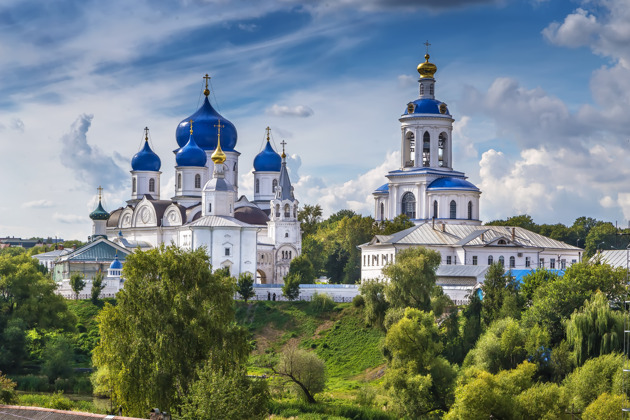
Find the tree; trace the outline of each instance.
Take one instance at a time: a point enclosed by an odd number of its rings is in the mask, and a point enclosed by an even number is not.
[[[284,280],[284,284],[282,287],[282,292],[285,297],[290,300],[294,300],[299,297],[301,280],[301,274],[294,274],[290,273],[285,276]]]
[[[70,280],[69,282],[72,289],[76,296],[77,301],[78,299],[79,293],[85,288],[86,284],[83,274],[78,272],[74,272],[76,273],[71,274]]]
[[[289,273],[293,273],[300,274],[302,280],[302,284],[313,284],[316,276],[315,271],[313,265],[305,254],[301,254],[292,260],[290,264]]]
[[[587,360],[583,366],[577,368],[567,376],[563,383],[571,397],[571,403],[574,404],[576,409],[583,410],[604,393],[617,394],[622,394],[622,368],[625,358],[623,354],[613,353]]]
[[[495,321],[479,339],[473,349],[466,355],[464,366],[474,366],[494,374],[504,369],[514,369],[520,362],[524,361],[527,355],[526,347],[527,335],[517,322],[511,318],[505,318]]]
[[[618,231],[616,227],[611,222],[601,222],[590,229],[585,241],[585,249],[587,256],[592,256],[599,250],[603,250],[615,248]]]
[[[392,307],[412,307],[427,311],[431,310],[431,295],[436,282],[436,270],[441,261],[441,253],[422,247],[414,247],[399,252],[396,257],[396,262],[385,266],[383,273],[389,280],[389,285],[386,293],[387,299]]]
[[[509,226],[520,227],[537,233],[539,228],[539,227],[533,220],[531,216],[525,214],[523,215],[513,216],[505,220],[496,220],[485,223],[485,225],[490,226]]]
[[[51,383],[58,378],[67,378],[71,376],[72,372],[72,367],[71,365],[74,360],[74,350],[71,341],[67,338],[61,335],[57,335],[49,339],[42,353],[43,364],[42,369],[43,373],[47,375]]]
[[[535,291],[541,286],[560,277],[556,272],[548,270],[544,268],[539,268],[524,276],[521,282],[521,286],[520,288],[522,296],[526,304],[531,305]]]
[[[6,372],[15,372],[20,368],[27,354],[25,346],[26,342],[26,323],[20,318],[9,319],[4,330],[0,330],[0,370]]]
[[[301,223],[301,227],[303,232],[304,237],[312,235],[316,230],[318,225],[321,221],[322,211],[321,206],[318,204],[313,206],[306,204],[302,209],[298,211],[298,219]]]
[[[91,300],[94,305],[98,304],[99,297],[102,291],[105,287],[105,284],[103,283],[104,277],[103,273],[99,270],[94,276],[92,280],[91,296]]]
[[[269,366],[273,373],[281,377],[294,384],[297,391],[310,403],[315,403],[314,395],[324,390],[326,380],[325,363],[314,353],[299,349],[296,345],[292,345],[284,350],[277,364]]]
[[[240,274],[237,283],[237,291],[246,303],[248,299],[253,297],[255,294],[253,287],[254,280],[252,274],[247,272]]]
[[[482,317],[486,325],[490,325],[494,321],[503,317],[510,316],[514,318],[519,318],[521,313],[522,305],[518,285],[510,273],[506,273],[504,267],[499,261],[490,266],[485,276],[484,283],[481,288],[483,292],[482,309]]]
[[[17,384],[2,374],[0,370],[0,404],[17,404],[18,400],[17,396],[15,392],[15,388]]]
[[[625,402],[623,395],[612,395],[608,393],[603,393],[586,408],[582,416],[582,420],[616,420],[620,418],[619,414],[624,406],[627,406],[627,399]]]
[[[99,315],[101,341],[93,352],[93,363],[98,369],[107,368],[112,385],[112,399],[132,416],[144,416],[152,406],[171,412],[176,410],[190,393],[190,389],[200,367],[207,363],[219,372],[242,366],[248,356],[247,331],[235,324],[233,298],[236,289],[234,280],[219,269],[213,274],[205,248],[187,252],[174,246],[163,246],[146,251],[138,250],[127,257],[125,268],[126,277],[125,288],[118,293],[116,306],[106,305]]]
[[[586,359],[617,351],[622,351],[624,315],[611,309],[608,301],[601,292],[597,292],[591,299],[586,302],[583,308],[574,312],[566,324],[567,341],[574,347],[578,365],[582,365]]]
[[[398,232],[415,226],[415,224],[410,220],[408,216],[404,214],[400,214],[392,220],[387,220],[380,222],[375,230],[374,234],[386,235],[390,235]]]
[[[385,294],[386,284],[376,281],[364,281],[359,288],[361,294],[364,298],[365,303],[365,307],[364,311],[366,324],[376,327],[380,329],[384,329],[384,321],[386,313],[389,307]]]

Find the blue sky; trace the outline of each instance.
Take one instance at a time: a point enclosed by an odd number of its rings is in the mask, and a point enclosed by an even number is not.
[[[447,103],[455,118],[454,165],[482,189],[481,214],[484,221],[529,212],[538,223],[569,223],[582,214],[626,225],[630,216],[630,118],[630,8],[627,0],[526,1],[457,0],[217,1],[38,1],[6,0],[0,8],[0,192],[0,236],[56,236],[83,239],[91,232],[89,213],[95,206],[97,185],[105,186],[104,206],[110,210],[122,206],[130,194],[130,159],[141,145],[144,126],[150,127],[152,146],[162,159],[162,197],[172,196],[176,125],[199,107],[204,73],[212,75],[212,103],[238,128],[241,157],[240,193],[251,195],[253,176],[246,170],[263,145],[265,126],[271,126],[275,144],[286,139],[296,194],[302,204],[321,204],[327,214],[347,207],[367,215],[372,213],[371,191],[385,182],[384,174],[398,166],[399,117],[408,101],[417,98],[417,67],[425,52],[424,42],[429,39],[431,59],[438,67],[436,97]]]

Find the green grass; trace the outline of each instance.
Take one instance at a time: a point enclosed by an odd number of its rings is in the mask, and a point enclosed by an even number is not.
[[[298,418],[302,420],[344,420],[348,419],[357,420],[391,420],[395,418],[379,409],[366,407],[360,407],[353,405],[342,404],[338,402],[330,403],[326,402],[322,402],[315,404],[309,404],[304,402],[288,401],[272,401],[270,405],[270,411],[274,419],[294,418]]]
[[[18,393],[18,405],[27,406],[34,406],[48,408],[71,411],[77,411],[95,413],[104,413],[103,409],[98,409],[95,404],[91,401],[76,399],[71,399],[61,393],[49,394],[26,394]]]

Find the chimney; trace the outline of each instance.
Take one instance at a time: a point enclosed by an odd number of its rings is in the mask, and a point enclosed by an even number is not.
[[[58,247],[59,250],[63,250],[64,248],[65,247],[61,244],[59,244]]]
[[[512,227],[512,230],[511,239],[513,243],[515,240],[515,227]]]
[[[482,232],[480,238],[483,244],[484,240],[484,232]]]
[[[442,232],[445,232],[446,230],[446,223],[443,222],[441,226],[442,226]]]

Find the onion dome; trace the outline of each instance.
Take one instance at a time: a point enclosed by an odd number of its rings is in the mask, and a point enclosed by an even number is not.
[[[450,116],[450,113],[446,104],[445,103],[435,99],[425,98],[421,98],[407,104],[407,107],[404,114],[408,115],[415,114],[440,114]]]
[[[221,138],[220,140],[221,132],[221,128],[225,127],[225,125],[221,125],[221,120],[218,120],[217,129],[218,127],[217,141],[217,145],[215,150],[211,156],[211,160],[216,164],[222,164],[226,161],[226,156],[221,147]]]
[[[98,188],[99,194],[99,200],[97,208],[89,214],[89,217],[93,220],[107,220],[110,218],[110,214],[103,208],[101,200],[102,188],[100,187]]]
[[[118,258],[117,254],[115,257],[115,258],[110,265],[109,269],[119,270],[123,268],[123,265]]]
[[[435,180],[428,185],[427,191],[446,190],[455,190],[476,191],[480,190],[473,184],[463,178],[447,177],[442,177]]]
[[[131,162],[132,170],[135,171],[159,171],[161,166],[161,161],[157,154],[153,152],[149,145],[148,138],[148,128],[145,127],[145,142],[143,148],[138,153],[134,155]]]
[[[218,136],[217,131],[217,125],[219,121],[223,122],[225,126],[222,133],[222,145],[225,151],[233,151],[237,141],[237,132],[235,126],[218,113],[211,105],[208,99],[209,92],[207,83],[208,77],[206,74],[206,88],[204,92],[205,97],[202,106],[193,114],[189,117],[181,121],[176,130],[176,139],[179,147],[184,147],[188,141],[189,121],[194,119],[195,125],[195,140],[200,148],[207,151],[216,149]]]
[[[193,136],[193,130],[192,126],[193,121],[190,121],[190,132],[189,139],[185,146],[179,149],[176,155],[176,162],[178,167],[202,167],[206,165],[207,159],[206,153],[197,144]]]
[[[269,127],[267,127],[267,142],[265,148],[255,157],[254,162],[254,170],[257,171],[279,172],[281,169],[282,158],[273,148],[270,143],[269,131]]]
[[[429,53],[425,54],[425,62],[420,64],[417,66],[417,70],[420,75],[421,78],[433,78],[437,70],[437,66],[434,64],[429,62],[430,55],[428,54]]]

